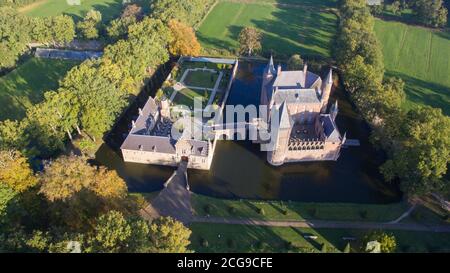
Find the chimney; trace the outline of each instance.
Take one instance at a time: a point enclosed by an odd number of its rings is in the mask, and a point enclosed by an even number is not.
[[[281,66],[282,65],[278,64],[277,71],[277,75],[281,75],[280,74],[282,70]]]
[[[305,62],[303,70],[303,72],[305,76],[306,79],[306,75],[308,67],[307,63]]]
[[[137,109],[139,110],[139,115],[142,116],[143,114],[143,112],[141,108]]]

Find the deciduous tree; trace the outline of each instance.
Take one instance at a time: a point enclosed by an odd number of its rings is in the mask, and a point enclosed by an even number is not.
[[[153,243],[152,247],[154,252],[163,253],[179,253],[190,252],[187,248],[190,243],[189,239],[191,231],[187,228],[180,222],[175,220],[170,217],[161,217],[154,220],[150,226],[150,235]]]
[[[37,179],[34,174],[26,158],[18,151],[10,150],[6,151],[0,151],[0,183],[3,183],[15,191],[20,193],[36,185],[37,183]]]
[[[177,56],[198,56],[201,50],[201,46],[197,39],[195,34],[192,28],[176,20],[171,20],[168,25],[171,31],[172,37],[171,41],[169,44],[169,51],[172,55]]]
[[[241,31],[239,35],[240,53],[242,54],[246,54],[250,56],[256,51],[261,50],[262,46],[261,44],[262,34],[260,31],[254,28],[250,27],[246,27],[241,30]]]

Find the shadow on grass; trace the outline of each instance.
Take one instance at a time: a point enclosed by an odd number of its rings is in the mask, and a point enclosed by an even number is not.
[[[401,78],[405,83],[405,92],[409,101],[415,104],[424,105],[429,105],[437,108],[441,108],[444,114],[450,115],[450,87],[434,83],[429,82],[412,77],[399,72],[388,71],[386,74],[388,76],[392,76]]]

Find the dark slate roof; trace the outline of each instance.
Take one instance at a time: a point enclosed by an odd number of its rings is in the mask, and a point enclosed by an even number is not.
[[[283,71],[277,75],[275,81],[273,85],[274,87],[283,88],[310,88],[320,77],[317,75],[311,72],[307,72],[306,75],[306,79],[303,71]]]
[[[136,135],[130,134],[126,139],[122,145],[120,149],[131,150],[140,150],[152,152],[167,153],[174,154],[176,151],[174,144],[169,137],[150,136],[146,135]]]
[[[279,110],[280,116],[279,124],[279,128],[291,128],[291,121],[288,110],[286,104],[286,102],[283,102],[280,106]]]
[[[325,115],[321,115],[320,119],[323,125],[324,133],[326,138],[331,141],[337,142],[341,141],[340,134],[335,123],[329,114]]]
[[[274,95],[274,101],[277,105],[285,101],[288,103],[320,103],[320,100],[317,91],[314,89],[279,89]]]
[[[190,139],[192,140],[187,140],[189,144],[191,144],[192,147],[191,154],[198,156],[207,156],[208,154],[208,142],[206,141],[202,141],[196,140]]]
[[[154,119],[158,111],[158,107],[156,103],[152,97],[149,97],[148,101],[146,103],[142,109],[142,111],[139,116],[137,120],[135,122],[135,127],[131,130],[131,134],[142,132],[142,131],[147,129],[148,126],[153,123],[154,125],[155,121]]]

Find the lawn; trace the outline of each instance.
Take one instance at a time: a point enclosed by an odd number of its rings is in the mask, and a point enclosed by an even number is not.
[[[11,119],[20,119],[25,116],[26,108],[41,101],[43,97],[44,92],[58,87],[58,81],[65,76],[68,71],[79,62],[74,61],[47,59],[32,58],[8,74],[0,78],[0,103],[2,106],[0,109],[0,120]]]
[[[207,105],[205,104],[208,102],[211,91],[204,90],[198,89],[192,89],[184,88],[178,92],[172,102],[176,105],[185,105],[192,109],[194,108],[194,98],[199,97],[197,98],[202,98],[203,107]]]
[[[191,248],[197,252],[299,252],[320,252],[322,244],[326,243],[328,251],[340,252],[344,249],[347,243],[343,238],[350,237],[357,239],[350,244],[353,249],[357,249],[360,245],[360,241],[368,231],[363,230],[341,229],[317,229],[285,227],[270,227],[220,224],[210,224],[194,223],[189,226],[192,231],[191,240]],[[446,252],[450,251],[450,233],[415,232],[409,231],[388,231],[388,233],[393,233],[397,240],[397,252]],[[305,239],[303,235],[315,235],[318,239]]]
[[[184,79],[183,84],[187,86],[191,86],[205,88],[210,88],[210,89],[214,88],[214,86],[218,78],[219,74],[215,72],[205,71],[189,71],[185,78]]]
[[[407,96],[407,102],[405,106],[409,108],[417,104],[423,104],[441,108],[445,114],[450,115],[450,33],[442,32],[420,27],[407,25],[399,22],[385,21],[376,19],[375,30],[383,46],[383,51],[387,75],[400,77],[405,81],[406,85],[405,89]]]
[[[403,203],[399,203],[383,205],[363,204],[329,203],[312,203],[269,201],[234,200],[214,198],[196,194],[192,195],[192,204],[195,211],[198,215],[204,216],[208,214],[212,216],[239,218],[251,218],[271,220],[298,220],[309,219],[328,220],[351,221],[367,221],[386,222],[394,220],[404,213],[407,209],[407,205]]]
[[[71,2],[77,2],[74,0],[43,0],[27,6],[23,7],[19,10],[26,14],[30,16],[37,16],[41,17],[52,16],[63,14],[71,15],[76,20],[83,18],[88,11],[93,8],[101,12],[103,20],[106,22],[118,16],[123,8],[122,0],[80,0],[82,5],[70,5]]]
[[[202,45],[206,48],[233,51],[238,48],[238,36],[243,27],[250,26],[261,30],[264,34],[262,43],[264,52],[274,52],[278,55],[286,57],[295,53],[312,56],[330,57],[330,47],[336,31],[337,18],[333,13],[323,10],[323,4],[316,4],[312,1],[295,1],[296,6],[285,6],[251,1],[247,3],[222,1],[217,4],[199,28],[197,35]],[[325,3],[333,3],[329,1]]]

